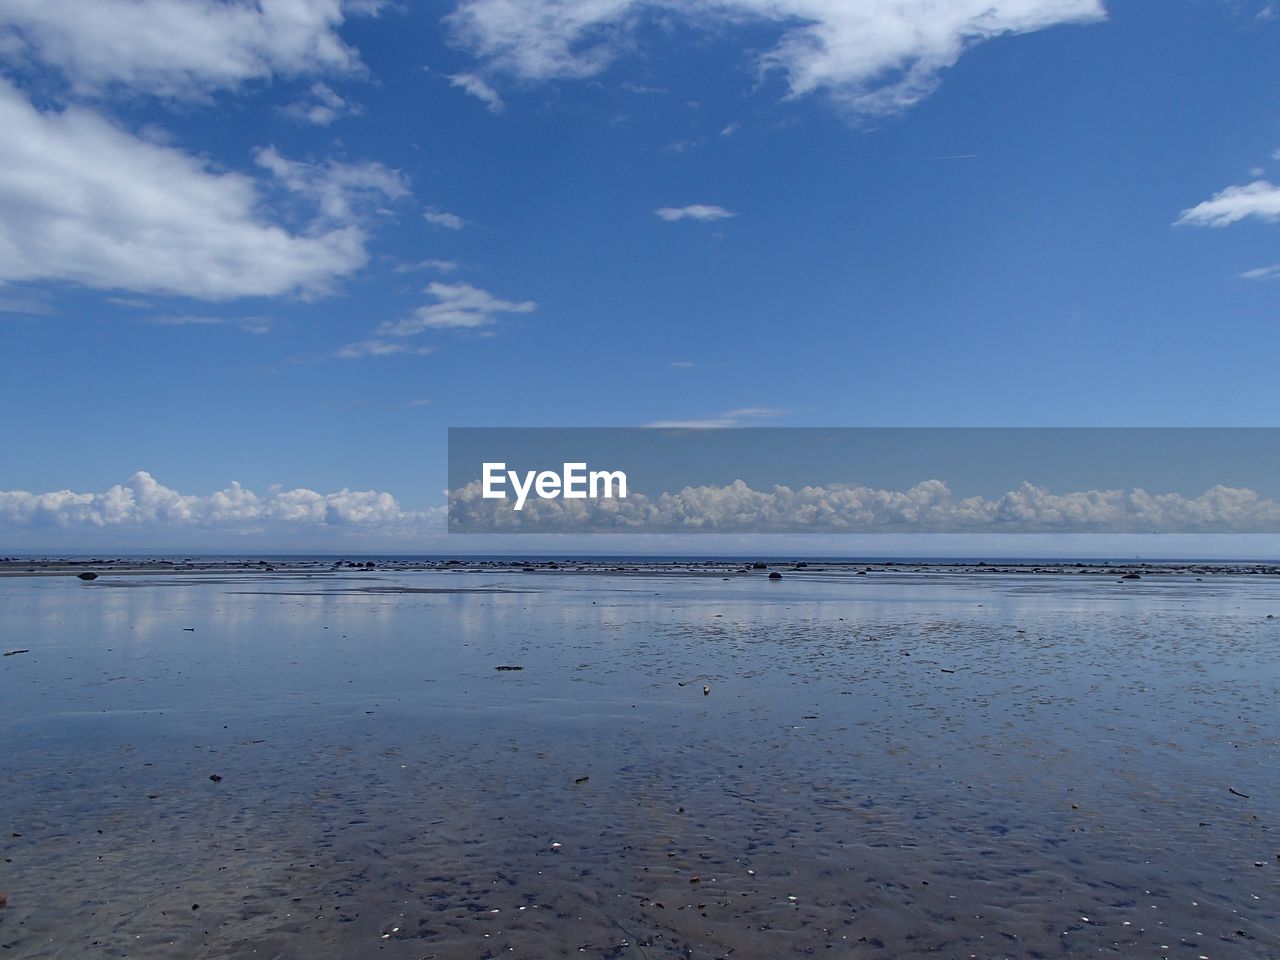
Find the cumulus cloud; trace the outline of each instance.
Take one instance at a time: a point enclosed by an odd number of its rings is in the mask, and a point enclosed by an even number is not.
[[[483,499],[478,479],[451,493],[449,503],[449,529],[461,532],[822,533],[1251,533],[1280,531],[1280,504],[1250,490],[1217,486],[1194,498],[1175,493],[1151,494],[1142,490],[1095,490],[1057,494],[1028,482],[997,497],[955,497],[943,481],[929,480],[902,491],[839,484],[792,489],[783,485],[757,491],[740,480],[724,486],[699,486],[651,497],[635,492],[625,499],[527,500],[522,511],[514,511],[509,500]]]
[[[0,50],[39,60],[60,70],[78,94],[97,95],[118,87],[166,97],[199,98],[217,90],[236,88],[249,81],[322,72],[349,73],[361,69],[358,53],[344,43],[337,31],[348,13],[374,12],[377,5],[344,3],[337,0],[95,0],[0,0]]]
[[[505,105],[500,95],[490,84],[477,74],[473,73],[462,73],[449,76],[450,83],[470,95],[480,100],[493,112],[500,112],[504,109]]]
[[[401,197],[407,188],[401,176],[376,164],[307,166],[286,160],[273,150],[260,151],[257,161],[288,191],[318,206],[319,217],[293,232],[267,218],[258,182],[243,174],[214,170],[204,161],[175,148],[135,136],[81,106],[40,112],[7,82],[0,82],[0,232],[0,281],[65,281],[100,289],[179,295],[208,300],[327,292],[335,280],[349,275],[368,262],[366,229],[355,214],[372,199]]]
[[[1270,223],[1280,220],[1280,187],[1262,179],[1245,185],[1228,187],[1207,200],[1183,211],[1175,223],[1182,225],[1196,225],[1222,228],[1251,216]]]
[[[34,527],[95,529],[110,528],[136,529],[174,527],[228,531],[256,532],[267,528],[357,526],[391,528],[400,525],[439,523],[440,510],[420,512],[404,511],[393,496],[387,492],[342,490],[327,494],[304,488],[285,490],[274,486],[261,495],[236,482],[210,495],[185,494],[161,484],[149,472],[138,471],[125,484],[118,484],[101,493],[58,491],[37,494],[24,491],[0,491],[0,528],[11,530]]]
[[[656,210],[655,215],[668,222],[673,222],[688,219],[705,222],[725,219],[735,217],[735,213],[719,206],[703,204],[693,204],[682,207],[663,207]]]
[[[488,69],[528,80],[587,78],[601,73],[622,50],[635,43],[636,27],[647,17],[681,16],[694,27],[743,22],[772,24],[779,36],[776,45],[759,59],[759,70],[782,72],[793,97],[823,90],[858,114],[882,114],[904,109],[932,92],[940,72],[953,65],[970,45],[1004,35],[1026,33],[1058,25],[1095,22],[1106,15],[1100,0],[858,0],[561,0],[463,0],[449,19],[456,41],[482,59]]]
[[[348,101],[323,82],[317,82],[312,85],[307,94],[284,108],[285,115],[300,122],[318,126],[327,126],[342,117],[356,115],[362,112],[361,107]]]

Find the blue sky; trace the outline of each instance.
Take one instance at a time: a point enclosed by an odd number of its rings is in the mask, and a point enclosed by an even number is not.
[[[1275,425],[1280,237],[1280,7],[1222,0],[1098,4],[1092,0],[865,0],[735,0],[717,5],[616,0],[464,0],[456,4],[262,0],[260,4],[186,0],[0,0],[0,361],[8,412],[0,421],[0,492],[100,494],[144,471],[176,496],[207,496],[237,481],[249,490],[376,491],[410,512],[441,505],[449,425],[631,425],[685,421],[732,425]],[[78,521],[32,532],[10,501],[10,542],[75,542]],[[178,508],[119,541],[141,543]]]

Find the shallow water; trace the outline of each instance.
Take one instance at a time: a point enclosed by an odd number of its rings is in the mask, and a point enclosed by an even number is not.
[[[787,573],[780,583],[752,577],[424,572],[0,579],[1,646],[30,652],[0,659],[0,886],[10,897],[0,916],[3,957],[547,958],[552,957],[1280,957],[1280,582],[1254,577],[1165,577],[1118,584],[1112,577]]]

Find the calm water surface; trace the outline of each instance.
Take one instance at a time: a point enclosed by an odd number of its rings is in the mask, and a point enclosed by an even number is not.
[[[0,957],[546,958],[551,957],[1280,957],[1280,583],[1257,577],[1159,578],[1121,584],[1109,577],[888,574],[860,577],[799,571],[773,584],[760,577],[416,572],[389,574],[50,577],[0,579],[0,647],[30,651],[0,659],[0,891]]]

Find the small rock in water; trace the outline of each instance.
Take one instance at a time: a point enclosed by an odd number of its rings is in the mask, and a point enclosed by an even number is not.
[[[704,696],[709,695],[710,691],[709,685],[703,684],[703,692]]]
[[[215,773],[209,776],[209,780],[215,783],[221,782],[224,778],[220,775]]]
[[[781,580],[782,576],[779,572],[774,571],[769,574],[768,579],[773,580]]]
[[[1138,580],[1142,579],[1141,575],[1134,573],[1128,573],[1123,575],[1121,579],[1126,580]]]
[[[93,572],[83,572],[77,575],[80,580],[89,581],[97,579],[98,575]]]

